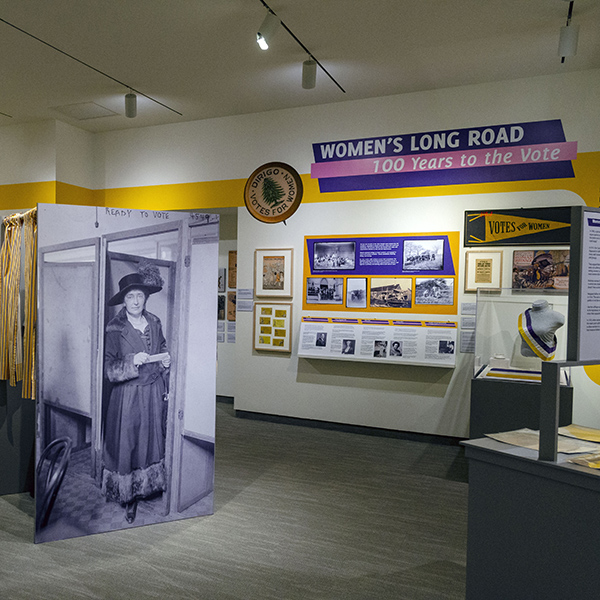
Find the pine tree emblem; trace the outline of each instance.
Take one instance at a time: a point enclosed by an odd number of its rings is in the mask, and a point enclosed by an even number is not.
[[[285,196],[285,192],[279,183],[270,177],[266,177],[263,182],[262,191],[263,201],[272,208],[277,206],[283,202],[282,197]]]

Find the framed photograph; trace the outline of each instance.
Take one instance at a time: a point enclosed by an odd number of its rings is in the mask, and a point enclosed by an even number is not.
[[[341,277],[308,277],[306,284],[306,304],[337,304],[341,305],[343,302],[343,291],[344,279]]]
[[[228,288],[233,289],[237,288],[237,251],[229,251],[228,256],[228,265],[229,269],[228,278]]]
[[[254,318],[253,345],[255,350],[262,350],[291,353],[292,303],[278,303],[256,302],[254,305]]]
[[[417,277],[415,280],[415,304],[438,305],[452,305],[454,301],[454,278],[421,278]]]
[[[226,290],[226,268],[219,268],[218,273],[218,292],[223,294]]]
[[[370,284],[370,306],[373,307],[393,309],[405,308],[410,309],[412,306],[412,278],[406,277],[392,278],[372,277]]]
[[[336,241],[334,242],[315,242],[314,246],[313,271],[323,271],[354,270],[356,263],[356,241]]]
[[[467,251],[465,262],[465,279],[464,292],[476,292],[478,288],[502,288],[502,269],[503,251]]]
[[[348,277],[346,281],[346,308],[361,308],[363,309],[367,307],[367,278],[362,278]]]
[[[444,238],[438,239],[429,239],[405,240],[403,243],[403,262],[402,267],[403,271],[442,271],[444,268]]]
[[[293,265],[293,249],[257,249],[255,252],[255,295],[259,297],[292,297]]]

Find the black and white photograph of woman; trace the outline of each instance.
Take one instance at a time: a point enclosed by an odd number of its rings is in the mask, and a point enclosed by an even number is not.
[[[402,356],[402,342],[396,340],[391,343],[390,350],[390,356]]]
[[[46,542],[206,515],[213,513],[217,328],[218,304],[213,284],[218,274],[219,216],[180,212],[156,215],[149,211],[39,204],[38,209],[38,372],[36,466],[36,542]]]
[[[151,295],[161,291],[164,283],[157,267],[148,264],[141,267],[140,272],[123,276],[119,282],[119,292],[108,301],[108,306],[123,305],[120,311],[106,326],[104,374],[112,384],[106,415],[102,491],[107,500],[120,503],[125,509],[125,519],[129,524],[135,520],[138,501],[162,494],[166,487],[165,466],[165,446],[169,372],[171,361],[159,318],[146,310],[146,303]]]

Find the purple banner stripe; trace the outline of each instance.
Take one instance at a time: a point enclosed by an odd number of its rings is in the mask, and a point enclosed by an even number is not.
[[[368,175],[319,179],[319,186],[321,193],[331,193],[336,192],[402,188],[459,185],[478,183],[521,181],[547,179],[574,178],[574,171],[570,161],[556,163],[527,164],[491,167],[476,167],[456,170]]]

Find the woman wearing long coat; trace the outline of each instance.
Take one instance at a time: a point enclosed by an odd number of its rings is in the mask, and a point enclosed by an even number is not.
[[[107,324],[105,340],[105,375],[113,385],[107,407],[105,426],[102,490],[107,499],[124,504],[126,520],[131,523],[135,519],[138,500],[163,492],[166,488],[165,463],[165,427],[167,380],[170,358],[159,318],[144,309],[148,296],[162,289],[162,285],[149,285],[140,273],[132,273],[119,280],[119,292],[108,302],[109,306],[124,303],[123,309]]]

